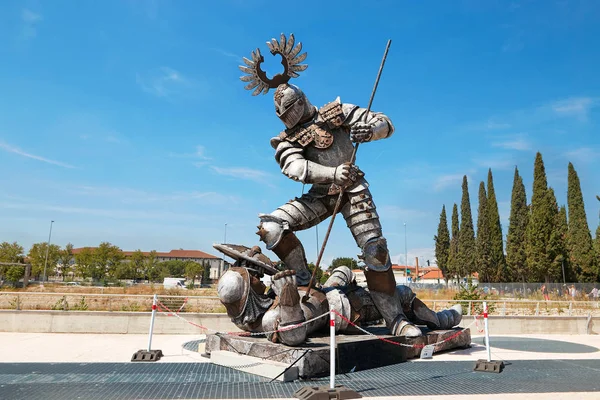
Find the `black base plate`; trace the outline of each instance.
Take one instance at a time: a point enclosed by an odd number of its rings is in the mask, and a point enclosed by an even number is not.
[[[362,396],[356,392],[341,385],[336,385],[334,389],[332,389],[328,386],[314,387],[307,386],[299,389],[294,393],[294,397],[303,400],[324,400],[337,399],[341,400],[348,399],[355,399],[362,398]]]
[[[481,360],[481,359],[476,362],[474,369],[474,371],[479,372],[484,372],[501,373],[504,368],[504,363],[501,361],[493,361]]]
[[[163,355],[162,350],[139,350],[135,353],[134,353],[131,359],[132,362],[158,361]]]

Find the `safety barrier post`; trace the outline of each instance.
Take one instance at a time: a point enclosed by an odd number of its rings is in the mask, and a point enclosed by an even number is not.
[[[487,356],[487,361],[481,359],[476,362],[475,366],[474,371],[489,372],[500,373],[504,368],[504,361],[491,361],[491,352],[489,335],[488,316],[488,311],[487,302],[483,300],[483,314],[484,320],[485,340]]]
[[[151,350],[152,337],[153,333],[153,329],[155,318],[157,307],[157,294],[154,294],[152,308],[151,320],[150,325],[149,332],[148,347],[147,351],[150,352]]]
[[[491,363],[491,352],[489,340],[488,316],[488,314],[487,302],[485,302],[484,300],[483,305],[484,313],[483,311],[484,321],[485,337],[487,356],[487,361]]]
[[[335,313],[333,309],[331,309],[330,314],[330,389],[335,389]]]
[[[133,355],[131,359],[132,362],[147,361],[158,361],[163,355],[161,350],[151,350],[153,330],[158,302],[156,293],[154,294],[153,299],[151,318],[149,332],[148,345],[146,350],[139,350],[135,353]]]

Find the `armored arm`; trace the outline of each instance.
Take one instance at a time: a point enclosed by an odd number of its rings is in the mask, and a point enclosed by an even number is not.
[[[367,109],[358,107],[351,104],[343,104],[342,108],[346,117],[344,123],[344,125],[351,129],[366,125],[370,128],[370,132],[365,140],[360,141],[374,141],[390,137],[394,132],[394,127],[390,119],[384,113],[369,111],[367,115]]]
[[[343,165],[336,167],[328,167],[311,161],[306,159],[303,154],[303,149],[299,144],[290,142],[277,138],[273,138],[271,142],[272,146],[276,149],[275,159],[279,163],[282,173],[292,179],[307,184],[329,184],[334,183],[340,185],[345,185],[353,178],[351,165]]]

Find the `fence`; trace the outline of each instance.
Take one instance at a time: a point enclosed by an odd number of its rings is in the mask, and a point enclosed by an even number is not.
[[[543,298],[541,290],[545,284],[550,300],[584,300],[588,299],[593,300],[593,298],[590,294],[594,288],[600,289],[600,283],[517,283],[513,282],[511,283],[479,283],[477,287],[487,294],[497,295],[503,297],[522,298],[535,296]]]
[[[84,294],[59,293],[13,292],[0,292],[0,309],[15,310],[46,310],[69,311],[100,311],[151,312],[153,295]],[[600,301],[581,301],[567,300],[557,301],[501,299],[499,300],[487,300],[489,309],[491,315],[552,316],[585,316],[589,315],[600,316]],[[171,310],[183,313],[187,312],[198,313],[225,313],[225,308],[220,302],[218,296],[184,296],[158,295],[159,300]],[[422,299],[426,304],[436,312],[458,303],[462,304],[464,315],[474,315],[480,313],[482,309],[482,300],[432,300]]]
[[[152,308],[153,295],[90,294],[57,293],[17,292],[0,292],[0,309],[27,310],[94,311],[150,312]],[[226,311],[217,296],[185,296],[159,295],[160,300],[170,308],[182,312],[217,313]]]

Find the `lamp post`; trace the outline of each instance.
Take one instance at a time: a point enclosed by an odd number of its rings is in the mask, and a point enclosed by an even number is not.
[[[405,238],[405,259],[406,269],[406,273],[405,273],[407,282],[408,284],[408,275],[409,271],[408,266],[408,258],[407,243],[406,222],[404,222]]]
[[[51,238],[52,229],[53,223],[55,221],[52,220],[50,225],[49,238],[47,244],[46,252],[45,256],[44,271],[43,276],[42,285],[43,287],[43,282],[47,279],[46,274],[47,263]]]
[[[224,244],[228,243],[227,242],[227,223],[225,223],[224,238]]]

